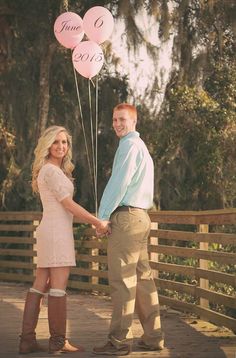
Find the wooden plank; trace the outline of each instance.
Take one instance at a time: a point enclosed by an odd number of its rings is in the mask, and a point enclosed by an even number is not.
[[[170,224],[184,224],[195,225],[196,223],[196,219],[194,214],[187,215],[186,212],[184,215],[184,212],[170,212],[166,211],[160,212],[162,211],[158,212],[154,212],[156,213],[150,212],[149,211],[149,215],[152,222],[156,222],[159,224],[163,223]]]
[[[153,270],[157,269],[156,270],[181,274],[192,277],[205,278],[210,280],[208,281],[219,282],[220,282],[231,285],[236,288],[236,275],[229,274],[217,271],[210,270],[206,270],[189,266],[185,265],[181,265],[165,263],[161,262],[156,263],[151,261],[150,265]]]
[[[231,264],[235,265],[236,261],[236,253],[220,252],[222,251],[216,252],[218,251],[212,251],[196,250],[195,257],[200,259],[200,258],[209,260],[210,261],[215,261],[219,262],[223,264]]]
[[[196,295],[200,296],[206,299],[211,302],[219,304],[221,304],[228,307],[235,308],[236,310],[236,298],[232,296],[227,295],[209,290],[198,287],[196,287]]]
[[[10,268],[33,269],[35,268],[35,265],[31,262],[22,262],[10,260],[0,260],[0,267],[5,268]]]
[[[194,312],[194,306],[196,305],[183,301],[177,300],[173,298],[172,298],[162,295],[159,294],[159,300],[161,305],[166,305],[173,308],[182,310],[183,311]]]
[[[13,232],[31,232],[35,230],[35,226],[33,225],[21,224],[15,225],[17,224],[0,224],[0,231]]]
[[[195,275],[198,277],[208,278],[210,280],[208,281],[216,282],[220,282],[231,285],[234,287],[236,287],[236,275],[229,274],[217,271],[211,270],[203,270],[199,268],[195,268]]]
[[[82,254],[78,254],[76,255],[76,259],[77,261],[94,262],[107,263],[107,257],[105,256],[95,256]]]
[[[156,252],[161,253],[167,255],[177,256],[184,257],[195,257],[195,252],[196,254],[197,249],[192,248],[178,247],[174,246],[158,245],[159,246],[152,245],[148,245],[148,250],[151,252]]]
[[[82,248],[98,248],[96,249],[106,250],[107,248],[107,242],[102,242],[94,240],[87,240],[85,241],[75,240],[75,246],[77,249]]]
[[[23,211],[17,212],[19,211],[14,211],[12,212],[0,212],[0,221],[27,221],[40,220],[42,216],[42,212],[34,211]]]
[[[91,227],[88,227],[84,229],[82,233],[83,236],[91,238],[91,237],[95,237],[96,239],[96,230]],[[76,220],[78,219],[74,218],[74,223],[78,222]],[[79,225],[73,227],[77,227],[75,228],[79,227],[80,223]]]
[[[37,252],[32,250],[20,249],[0,249],[0,256],[6,255],[15,256],[23,256],[32,257],[37,255]]]
[[[195,236],[194,241],[199,242],[217,243],[225,245],[230,245],[228,244],[236,245],[236,236],[235,234],[219,233],[195,233]]]
[[[236,221],[236,211],[232,211],[234,212],[228,212],[215,213],[209,214],[202,212],[196,218],[196,224],[200,224],[217,225],[226,225],[224,224],[234,225]]]
[[[156,286],[157,287],[161,287],[161,288],[179,292],[180,293],[186,293],[190,295],[195,296],[196,285],[192,285],[185,283],[174,281],[162,279],[156,278],[158,279],[154,279]]]
[[[184,224],[191,224],[195,225],[200,224],[213,224],[217,225],[228,224],[235,224],[236,220],[236,208],[230,209],[213,210],[207,211],[157,211],[155,212],[150,210],[149,215],[153,222],[163,223]]]
[[[33,244],[37,241],[35,239],[31,237],[27,237],[23,236],[24,237],[17,236],[13,237],[3,236],[1,237],[0,235],[0,243],[7,243],[24,244]]]
[[[199,242],[218,243],[226,245],[231,244],[235,245],[236,243],[236,235],[234,234],[218,233],[208,233],[190,232],[184,231],[168,230],[164,230],[158,229],[160,230],[152,230],[150,235],[155,236],[164,239],[180,241],[190,241]]]
[[[157,245],[159,246],[152,245],[148,245],[148,247],[149,251],[161,253],[167,255],[177,256],[184,257],[190,257],[200,259],[205,259],[211,261],[216,261],[225,264],[235,264],[236,260],[236,253],[230,253],[213,251],[209,251],[190,248],[181,247],[173,246]]]
[[[34,278],[34,276],[33,275],[29,275],[16,273],[6,273],[0,272],[0,280],[5,281],[25,282],[33,282]]]
[[[166,272],[170,272],[178,274],[181,274],[185,276],[195,277],[195,268],[190,266],[184,265],[171,264],[167,263],[160,262],[156,263],[157,262],[150,261],[150,265],[152,269]]]

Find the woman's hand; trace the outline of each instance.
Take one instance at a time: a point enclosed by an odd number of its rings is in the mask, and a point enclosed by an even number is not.
[[[99,220],[99,224],[95,226],[96,229],[96,233],[98,237],[101,236],[107,235],[111,234],[111,230],[110,221],[104,220]]]

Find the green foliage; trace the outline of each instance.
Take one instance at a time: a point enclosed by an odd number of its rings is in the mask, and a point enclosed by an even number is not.
[[[15,152],[15,136],[5,125],[4,121],[0,117],[0,149],[1,153],[0,164],[1,169],[0,174],[0,204],[4,209],[6,205],[5,200],[7,195],[9,191],[11,191],[14,185],[15,178],[19,175],[20,171],[15,162],[14,156]]]
[[[235,66],[233,62],[230,67],[227,63],[225,66],[217,64],[214,68],[214,73],[206,82],[206,89],[186,86],[177,86],[170,91],[168,107],[165,118],[159,131],[155,159],[161,163],[162,175],[160,182],[162,197],[166,199],[162,201],[162,208],[183,209],[211,209],[227,206],[228,202],[232,203],[236,199],[235,184],[235,165],[232,161],[232,157],[235,150],[232,144],[236,142],[232,129],[236,122],[235,112],[233,109],[235,105],[235,82],[236,71]],[[168,197],[170,202],[165,203]],[[228,91],[224,92],[226,87]]]

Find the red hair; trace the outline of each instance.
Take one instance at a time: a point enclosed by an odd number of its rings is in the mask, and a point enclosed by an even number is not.
[[[136,107],[133,106],[133,105],[126,103],[121,103],[114,107],[113,112],[114,113],[115,111],[124,110],[128,111],[130,115],[133,119],[137,120],[137,111]]]

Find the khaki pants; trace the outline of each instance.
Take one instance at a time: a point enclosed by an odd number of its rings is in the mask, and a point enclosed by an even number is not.
[[[113,306],[112,320],[110,326],[109,338],[114,345],[118,347],[125,344],[131,344],[132,340],[132,333],[131,328],[134,311],[136,309],[138,315],[144,331],[142,339],[147,345],[155,346],[162,340],[158,294],[153,280],[148,256],[147,247],[148,236],[150,231],[150,220],[149,216],[145,210],[133,208],[128,208],[128,211],[118,211],[112,214],[111,219],[112,229],[112,233],[108,240],[108,274]]]

